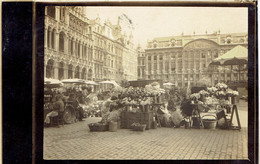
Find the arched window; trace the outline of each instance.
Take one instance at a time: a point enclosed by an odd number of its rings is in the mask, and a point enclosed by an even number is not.
[[[60,62],[59,65],[58,76],[59,80],[62,80],[64,77],[64,66],[63,62]]]
[[[65,20],[65,8],[63,6],[60,11],[60,20],[64,22]]]
[[[73,47],[73,39],[71,39],[71,46],[70,44],[71,48],[71,54],[73,55],[74,50]]]
[[[88,80],[92,80],[92,69],[89,69],[88,74]]]
[[[47,15],[55,19],[55,6],[48,6],[47,11]]]
[[[47,33],[47,47],[50,48],[51,48],[51,39],[50,41],[51,37],[51,30],[49,26]]]
[[[79,78],[79,66],[77,66],[75,70],[75,78]]]
[[[73,69],[72,71],[73,67],[71,64],[68,66],[68,79],[72,79],[73,77]]]
[[[54,66],[54,61],[53,60],[49,60],[47,63],[46,68],[46,77],[49,78],[53,78],[54,73],[54,69],[53,64]]]
[[[51,48],[54,49],[55,39],[55,34],[56,30],[54,29],[51,34]]]
[[[78,58],[80,58],[80,44],[78,44]]]
[[[59,35],[59,51],[65,52],[64,51],[64,39],[65,35],[62,31]]]
[[[68,39],[68,54],[71,54],[71,45],[70,47],[71,43],[71,39]]]
[[[86,68],[83,68],[82,71],[81,75],[81,79],[86,79]]]

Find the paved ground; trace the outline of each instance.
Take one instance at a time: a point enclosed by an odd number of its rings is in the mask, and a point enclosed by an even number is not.
[[[44,128],[44,159],[247,159],[247,112],[245,108],[240,107],[239,114],[243,128],[239,131],[235,130],[222,130],[218,129],[214,130],[198,129],[170,128],[160,128],[148,130],[144,132],[137,132],[126,129],[121,129],[116,132],[89,132],[88,123],[93,122],[98,122],[101,118],[89,118],[84,121],[58,128],[52,127]]]

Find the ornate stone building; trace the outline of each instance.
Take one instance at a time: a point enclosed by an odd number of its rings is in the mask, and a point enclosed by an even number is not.
[[[188,85],[189,82],[191,85],[196,85],[197,81],[204,77],[210,77],[213,84],[220,82],[227,82],[231,79],[233,80],[238,79],[238,74],[235,72],[231,72],[231,69],[227,67],[225,70],[217,71],[213,71],[209,69],[209,65],[213,59],[214,59],[230,50],[236,46],[239,45],[243,46],[247,48],[248,44],[248,37],[247,33],[220,34],[220,31],[213,34],[197,35],[186,35],[166,37],[156,38],[149,42],[148,43],[147,49],[145,49],[145,75],[143,75],[143,78],[148,80],[155,79],[161,79],[166,82],[170,82],[174,83],[178,86],[184,87]],[[240,75],[242,80],[247,80],[247,73],[245,72]]]
[[[45,49],[45,68],[44,66],[45,77],[57,79],[77,78],[98,81],[107,79],[111,80],[120,81],[124,78],[128,80],[133,80],[137,79],[137,68],[135,67],[137,62],[137,53],[133,46],[132,39],[132,35],[127,36],[126,34],[122,35],[122,30],[119,21],[117,25],[112,25],[108,19],[105,23],[101,24],[100,19],[90,20],[86,17],[86,7],[77,7],[69,6],[71,7],[57,6],[48,6],[45,10],[45,40],[44,45]]]
[[[139,46],[137,50],[138,54],[138,63],[137,67],[138,75],[138,80],[144,80],[145,78],[145,51]]]

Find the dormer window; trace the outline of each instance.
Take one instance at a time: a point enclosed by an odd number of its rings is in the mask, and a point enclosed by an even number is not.
[[[233,41],[232,40],[231,36],[228,36],[226,39],[226,43],[229,44]]]
[[[154,41],[153,44],[153,48],[157,48],[157,44],[158,45],[156,41]]]
[[[170,46],[173,47],[176,45],[176,40],[174,39],[173,38],[170,42]]]

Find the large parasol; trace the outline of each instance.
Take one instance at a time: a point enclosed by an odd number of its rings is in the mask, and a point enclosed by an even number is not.
[[[44,86],[48,88],[57,88],[62,86],[63,84],[60,80],[48,78],[45,78],[44,81]]]
[[[66,79],[62,80],[63,83],[67,83],[78,84],[86,84],[85,80],[81,79],[80,79],[74,78],[76,79]]]
[[[226,53],[221,56],[220,56],[212,61],[213,62],[209,64],[211,65],[243,65],[248,63],[248,49],[239,45],[238,45]]]
[[[175,84],[168,82],[167,83],[163,83],[164,86],[174,86]]]
[[[210,66],[215,66],[213,65],[219,66],[223,66],[225,70],[225,66],[229,66],[231,67],[231,71],[238,71],[239,79],[240,82],[240,71],[244,71],[247,70],[243,68],[241,69],[243,66],[248,64],[248,49],[242,46],[238,45],[226,53],[213,60],[210,64]],[[238,66],[238,70],[233,69],[234,64],[235,65]],[[230,79],[231,81],[231,77],[230,75]]]
[[[91,85],[99,85],[99,84],[93,81],[87,81],[84,83]]]
[[[102,84],[114,84],[114,82],[106,80],[107,81],[102,81],[98,83]]]

